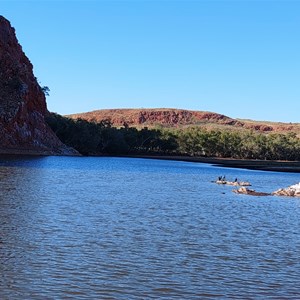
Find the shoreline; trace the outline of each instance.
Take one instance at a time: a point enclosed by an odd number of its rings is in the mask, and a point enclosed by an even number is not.
[[[205,157],[197,157],[174,155],[141,155],[135,154],[137,155],[74,155],[80,157],[113,157],[136,158],[149,159],[168,160],[189,162],[210,164],[214,166],[245,169],[263,171],[281,172],[296,173],[300,173],[300,161],[285,161],[263,160],[239,159],[227,158]],[[68,155],[51,153],[34,151],[13,151],[0,149],[0,157],[11,156],[25,156],[29,157],[46,156],[75,156],[73,155]]]
[[[137,158],[152,159],[169,160],[190,162],[203,163],[210,164],[214,166],[218,166],[225,167],[246,169],[263,171],[284,172],[296,173],[300,173],[300,161],[282,161],[260,160],[248,160],[228,158],[215,158],[201,157],[179,156],[170,156],[142,155],[120,155],[116,157],[126,157]]]

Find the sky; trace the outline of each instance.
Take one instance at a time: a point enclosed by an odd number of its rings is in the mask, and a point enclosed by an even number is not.
[[[15,29],[20,44],[34,66],[34,72],[41,85],[50,87],[50,95],[47,99],[48,109],[59,114],[68,114],[108,108],[174,108],[217,112],[234,118],[288,122],[300,122],[300,0],[273,1],[269,0],[200,0],[196,1],[182,0],[126,0],[120,1],[88,0],[76,1],[0,0],[0,14],[9,20]]]

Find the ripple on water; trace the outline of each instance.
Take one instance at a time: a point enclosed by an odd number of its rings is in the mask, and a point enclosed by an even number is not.
[[[210,299],[216,298],[239,299],[300,299],[300,263],[299,259],[300,239],[298,231],[300,206],[299,200],[276,197],[247,198],[232,194],[230,189],[214,185],[209,182],[221,174],[229,178],[239,177],[251,182],[285,186],[298,182],[297,174],[268,173],[234,169],[212,167],[208,165],[178,162],[135,159],[107,158],[77,158],[50,157],[33,159],[13,159],[0,162],[0,299]]]

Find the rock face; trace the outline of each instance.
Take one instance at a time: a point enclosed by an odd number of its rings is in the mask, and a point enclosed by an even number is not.
[[[67,148],[54,134],[45,121],[45,117],[48,113],[44,93],[33,73],[33,67],[31,63],[24,53],[16,37],[14,28],[12,28],[8,20],[0,15],[0,133],[0,153],[49,154],[75,154],[76,152],[72,149]]]

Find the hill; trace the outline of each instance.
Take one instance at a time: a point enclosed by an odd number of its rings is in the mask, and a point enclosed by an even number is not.
[[[105,120],[110,121],[112,125],[118,127],[126,125],[139,128],[146,127],[153,128],[157,126],[168,127],[175,127],[198,126],[209,128],[211,129],[252,130],[265,133],[281,133],[294,132],[300,136],[300,123],[280,123],[272,122],[235,119],[224,115],[212,112],[185,110],[181,109],[158,108],[154,109],[105,109],[82,113],[67,115],[67,117],[74,119],[81,119],[89,121],[99,122]]]

